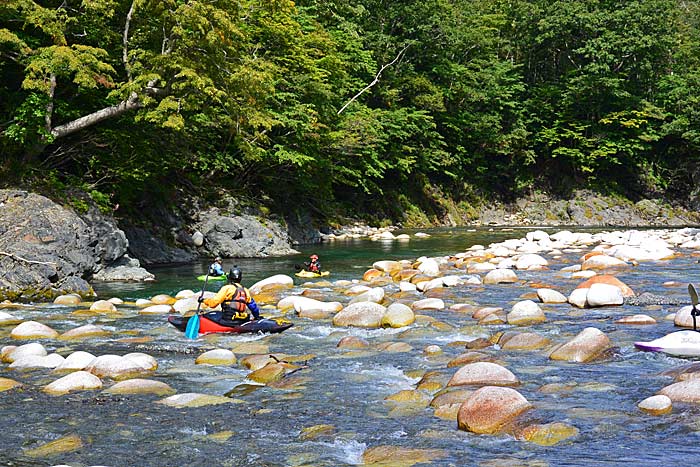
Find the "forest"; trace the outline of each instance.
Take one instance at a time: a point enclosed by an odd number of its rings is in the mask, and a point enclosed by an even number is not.
[[[317,217],[382,215],[398,220],[413,209],[429,209],[447,199],[466,207],[482,199],[510,199],[536,189],[564,196],[581,186],[636,199],[656,194],[683,199],[698,167],[700,140],[700,2],[677,0],[422,0],[418,1],[250,0],[70,0],[52,1],[6,0],[0,3],[0,183],[3,187],[26,186],[52,194],[75,188],[87,193],[98,205],[128,214],[144,201],[169,203],[180,190],[215,198],[221,192],[250,198],[272,210],[304,209]]]

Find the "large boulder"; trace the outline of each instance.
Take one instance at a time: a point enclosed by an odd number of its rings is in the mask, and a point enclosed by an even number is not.
[[[93,296],[94,292],[86,280],[94,274],[110,280],[108,272],[112,266],[121,266],[127,250],[128,242],[123,231],[117,227],[114,219],[98,210],[89,199],[83,200],[88,206],[87,211],[81,215],[40,195],[19,190],[0,190],[0,249],[3,253],[0,257],[0,300],[20,298],[34,300],[48,300],[67,293],[75,293],[84,297]],[[153,276],[131,262],[133,280],[142,280]]]
[[[333,324],[336,326],[351,326],[367,328],[377,328],[381,326],[383,317],[386,311],[385,307],[379,304],[372,302],[359,302],[348,306],[336,314],[333,318]]]
[[[201,222],[196,226],[204,236],[204,243],[201,248],[212,256],[233,257],[261,257],[294,254],[299,252],[291,248],[288,235],[281,225],[270,221],[264,224],[251,215],[232,215],[217,208],[212,208],[200,215]]]
[[[482,434],[490,434],[498,432],[506,424],[522,413],[532,408],[531,404],[517,391],[511,388],[490,386],[486,386],[475,391],[460,407],[457,418],[459,429]]]
[[[589,327],[583,330],[571,340],[558,347],[551,353],[549,358],[553,360],[560,360],[572,362],[587,362],[593,360],[604,352],[612,347],[612,344],[607,336],[597,328]]]

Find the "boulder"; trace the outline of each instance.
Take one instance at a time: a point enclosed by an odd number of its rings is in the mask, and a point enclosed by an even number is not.
[[[101,389],[102,387],[102,381],[96,376],[86,371],[75,371],[51,383],[44,387],[44,391],[53,395],[62,395],[73,391]]]
[[[293,278],[287,275],[282,274],[278,274],[266,278],[255,283],[249,288],[250,292],[254,295],[259,293],[267,289],[278,288],[289,288],[293,287],[294,283]]]
[[[526,300],[516,303],[506,317],[508,323],[514,325],[527,325],[541,323],[547,321],[544,313],[538,305],[531,300]]]
[[[384,327],[398,328],[407,326],[411,324],[415,321],[415,315],[412,309],[406,305],[399,303],[392,303],[387,309],[381,321],[381,326]]]
[[[567,298],[561,293],[555,290],[547,288],[541,288],[537,290],[537,295],[542,303],[552,304],[563,303],[567,303]]]
[[[166,383],[159,381],[136,378],[119,382],[104,391],[105,392],[111,394],[154,394],[160,396],[165,396],[174,394],[176,391]]]
[[[220,365],[233,365],[236,363],[236,359],[235,354],[231,351],[227,349],[215,349],[206,352],[197,357],[195,363],[197,364]]]
[[[562,360],[572,362],[588,362],[594,359],[613,346],[608,337],[601,331],[596,328],[588,327],[583,330],[571,340],[558,347],[550,354],[549,358],[553,360]]]
[[[368,328],[376,328],[381,327],[382,319],[386,311],[385,307],[379,304],[372,302],[360,302],[351,304],[336,314],[333,318],[333,324],[336,326],[350,326]]]
[[[30,339],[51,338],[55,338],[59,336],[59,333],[53,329],[41,323],[34,321],[25,321],[17,326],[11,331],[10,336],[16,339]]]
[[[516,376],[506,368],[495,363],[487,362],[473,362],[465,365],[458,370],[449,381],[447,386],[478,385],[503,386],[515,386],[521,384]]]
[[[460,406],[457,418],[459,429],[481,434],[492,434],[497,432],[505,425],[519,415],[533,407],[519,392],[511,388],[503,387],[487,386],[477,390]]]
[[[638,408],[644,412],[654,416],[669,414],[672,410],[672,401],[670,397],[664,394],[654,395],[639,402]]]
[[[509,269],[496,269],[487,273],[483,280],[484,285],[485,284],[515,283],[519,280],[515,272]]]

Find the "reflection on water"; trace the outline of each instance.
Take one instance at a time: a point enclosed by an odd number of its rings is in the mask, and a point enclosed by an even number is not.
[[[446,363],[464,351],[464,341],[514,328],[510,326],[479,326],[466,314],[445,311],[423,312],[426,317],[408,329],[370,330],[335,328],[327,321],[311,321],[292,316],[296,327],[274,336],[209,335],[189,342],[160,316],[139,315],[135,306],[120,306],[121,316],[79,314],[75,308],[57,306],[23,307],[5,310],[24,319],[38,319],[60,332],[93,322],[111,330],[114,335],[81,341],[45,340],[43,345],[64,355],[79,349],[96,354],[146,352],[158,359],[159,370],[149,378],[165,382],[181,394],[191,392],[229,396],[232,403],[192,408],[174,408],[155,403],[162,397],[148,395],[118,396],[91,390],[54,398],[43,393],[40,388],[58,377],[45,370],[18,372],[1,365],[0,376],[21,381],[25,389],[0,392],[0,465],[26,466],[67,465],[152,466],[347,466],[360,464],[366,448],[386,445],[444,450],[446,456],[423,465],[682,465],[692,458],[693,446],[685,442],[697,433],[698,408],[679,404],[670,415],[654,417],[643,414],[635,405],[672,381],[661,372],[686,364],[688,360],[635,351],[633,341],[649,340],[674,330],[673,323],[665,318],[678,307],[619,307],[582,311],[567,305],[543,305],[548,322],[525,328],[562,343],[590,325],[605,331],[617,347],[608,360],[588,365],[549,361],[546,351],[505,351],[492,347],[480,350],[510,369],[522,382],[518,389],[536,408],[529,416],[536,423],[564,422],[579,429],[578,437],[550,448],[519,441],[508,435],[479,436],[457,430],[455,421],[436,418],[429,406],[396,411],[384,398],[413,387],[426,370],[444,384],[456,370]],[[358,240],[302,248],[303,254],[288,258],[240,259],[235,262],[243,268],[246,285],[273,274],[290,273],[313,252],[332,273],[331,279],[357,279],[374,261],[458,253],[477,243],[484,244],[525,235],[525,231],[492,232],[445,229],[429,232],[434,236],[405,243]],[[581,253],[569,253],[552,263],[549,271],[518,271],[520,283],[486,287],[460,286],[449,290],[444,299],[449,304],[460,302],[502,307],[506,310],[535,290],[532,283],[545,283],[567,295],[579,282],[557,270],[577,262]],[[239,363],[231,367],[193,364],[199,353],[215,348],[237,349],[241,344],[260,346],[262,354],[305,355],[305,366],[282,384],[262,387],[247,380],[248,370]],[[637,291],[685,299],[686,282],[700,282],[695,258],[685,255],[669,261],[646,263],[619,273],[618,277]],[[205,272],[208,262],[154,268],[158,281],[146,284],[97,284],[99,296],[131,299],[203,286],[194,277]],[[73,433],[80,437],[83,447],[48,458],[30,459],[25,451]],[[613,323],[618,317],[645,312],[659,322],[652,326],[621,326]],[[347,334],[362,337],[371,343],[366,349],[338,349],[338,341]],[[402,352],[378,351],[378,345],[393,342],[409,344]],[[341,291],[324,289],[329,301],[348,301]],[[441,347],[443,355],[426,356],[422,349],[435,344]],[[18,344],[0,327],[0,345]],[[314,436],[307,435],[310,427],[326,426]],[[679,281],[678,287],[664,287],[666,281]],[[430,325],[431,319],[446,326]],[[395,294],[395,284],[386,289]]]

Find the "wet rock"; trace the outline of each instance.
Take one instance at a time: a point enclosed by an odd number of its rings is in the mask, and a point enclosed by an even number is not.
[[[46,325],[35,321],[25,321],[17,326],[11,331],[10,336],[16,339],[32,339],[51,338],[55,338],[59,336],[58,332]]]
[[[399,303],[392,303],[387,309],[381,320],[381,327],[387,327],[398,328],[408,326],[414,322],[415,322],[415,315],[412,309],[406,305]]]
[[[91,305],[90,308],[91,311],[110,312],[116,312],[117,310],[116,306],[111,302],[107,300],[98,300]]]
[[[651,396],[643,400],[638,404],[638,408],[644,412],[656,416],[671,413],[672,409],[672,401],[670,397],[661,393],[660,395]]]
[[[380,303],[384,300],[385,293],[384,289],[380,287],[373,287],[366,291],[357,295],[350,300],[349,303],[350,304],[362,302],[369,302]]]
[[[602,332],[596,328],[588,327],[581,331],[576,337],[564,344],[558,347],[551,353],[549,358],[553,360],[562,360],[572,362],[588,362],[594,359],[613,346],[608,337]]]
[[[519,380],[511,371],[504,367],[495,363],[489,362],[474,362],[461,367],[452,377],[446,386],[479,385],[502,386],[515,386],[520,384]]]
[[[369,342],[365,339],[355,336],[346,336],[341,338],[337,345],[338,348],[351,348],[355,349],[360,348],[365,348],[369,347]]]
[[[173,309],[171,305],[161,304],[163,305],[155,305],[149,306],[139,310],[138,314],[167,314],[172,313]]]
[[[47,351],[41,343],[29,343],[19,346],[4,346],[0,352],[0,357],[3,362],[12,363],[17,359],[32,355],[37,356],[47,356]]]
[[[55,373],[66,372],[71,372],[85,369],[95,358],[93,354],[83,351],[76,351],[67,356],[61,364],[57,366],[54,370]]]
[[[22,322],[22,320],[8,313],[0,311],[0,326],[7,326],[14,325],[18,324]]]
[[[44,387],[44,391],[53,395],[61,395],[75,391],[101,389],[102,387],[102,381],[96,376],[86,371],[75,371],[51,383]]]
[[[594,284],[605,284],[613,286],[619,288],[621,292],[623,297],[631,297],[635,296],[634,291],[626,284],[618,279],[614,276],[605,274],[599,274],[601,275],[596,275],[577,285],[576,289],[583,288],[590,288]]]
[[[250,292],[254,295],[262,292],[266,290],[275,289],[284,289],[293,287],[294,283],[294,279],[287,275],[282,274],[278,274],[266,278],[255,283],[249,288]]]
[[[87,371],[101,378],[107,377],[116,380],[120,380],[132,378],[144,375],[150,371],[137,362],[128,358],[116,355],[107,354],[96,357],[85,369]]]
[[[13,363],[9,365],[9,368],[15,370],[49,369],[55,368],[63,363],[64,359],[61,355],[54,353],[44,356],[31,355],[16,359]]]
[[[248,379],[263,384],[265,384],[281,380],[284,376],[286,372],[286,368],[283,364],[277,363],[269,363],[263,367],[248,374]]]
[[[112,394],[154,394],[160,396],[164,396],[174,394],[176,391],[166,383],[153,380],[134,378],[129,380],[119,382],[104,391],[107,393]]]
[[[53,457],[78,450],[84,447],[82,439],[78,435],[73,434],[45,443],[40,446],[24,450],[24,455],[33,458],[42,458]]]
[[[546,268],[549,264],[547,260],[541,256],[536,254],[522,254],[516,261],[515,265],[516,269],[521,270],[533,270]]]
[[[567,299],[564,295],[557,291],[552,289],[544,288],[538,288],[537,291],[537,295],[541,302],[550,304],[567,303]]]
[[[548,338],[533,332],[526,332],[524,333],[506,333],[499,340],[499,344],[503,350],[533,350],[545,347],[551,343],[551,340]]]
[[[411,308],[415,311],[424,310],[441,310],[446,308],[445,304],[443,300],[438,298],[427,298],[425,299],[416,301],[411,304]]]
[[[682,402],[698,404],[700,403],[700,379],[692,379],[675,383],[674,383],[663,388],[657,393],[660,395],[664,395],[670,398],[674,402]]]
[[[461,354],[455,357],[447,363],[447,367],[462,366],[471,363],[479,361],[491,361],[494,359],[490,355],[480,352],[473,351],[469,351]]]
[[[579,432],[577,428],[567,424],[559,422],[554,423],[531,425],[523,429],[517,436],[517,438],[543,446],[553,446],[567,439],[577,436]]]
[[[445,451],[436,449],[424,449],[408,448],[396,446],[376,446],[366,449],[362,456],[363,465],[370,466],[410,467],[416,464],[423,463],[429,463],[444,458],[447,454]]]
[[[331,436],[335,434],[336,430],[333,425],[325,424],[321,424],[303,428],[302,429],[299,436],[299,440],[306,441],[314,440],[324,436]]]
[[[69,305],[76,305],[81,303],[82,299],[79,295],[75,294],[67,294],[65,295],[61,295],[55,298],[53,302],[54,304]]]
[[[248,355],[240,359],[240,363],[245,367],[253,371],[258,370],[264,367],[270,363],[277,363],[278,360],[267,354],[255,354],[251,355]]]
[[[22,383],[20,383],[12,379],[8,378],[0,377],[0,393],[6,391],[11,390],[16,388],[20,388],[23,386]]]
[[[508,323],[514,325],[528,325],[546,322],[546,319],[544,313],[538,305],[531,300],[526,300],[516,303],[506,317]]]
[[[208,351],[197,357],[195,364],[221,365],[232,365],[236,364],[236,358],[235,354],[231,351],[226,349],[213,349],[215,350]]]
[[[156,403],[168,406],[181,408],[185,407],[189,407],[193,408],[214,405],[218,405],[231,403],[235,403],[237,400],[222,396],[218,396],[196,393],[183,393],[174,395],[158,401]]]
[[[496,269],[487,273],[483,280],[484,285],[485,284],[515,283],[519,280],[515,272],[509,269]]]
[[[84,339],[94,337],[106,336],[111,334],[111,332],[101,327],[91,324],[80,326],[80,327],[69,330],[60,335],[60,339],[67,340],[71,340]]]
[[[623,317],[615,321],[616,324],[639,325],[649,325],[656,324],[656,320],[648,315],[642,314],[638,314],[636,315]]]
[[[483,434],[492,434],[497,432],[505,425],[524,412],[531,409],[532,405],[517,391],[511,388],[490,386],[486,386],[474,392],[460,407],[458,414],[458,427],[462,430]]]
[[[386,311],[385,307],[379,304],[372,302],[361,302],[352,304],[348,306],[336,314],[333,318],[333,324],[336,326],[350,326],[366,328],[377,328],[381,326],[382,320]]]
[[[625,268],[629,266],[626,262],[613,257],[601,254],[590,257],[583,262],[581,266],[582,270],[590,270],[588,269],[600,270],[614,268]]]

